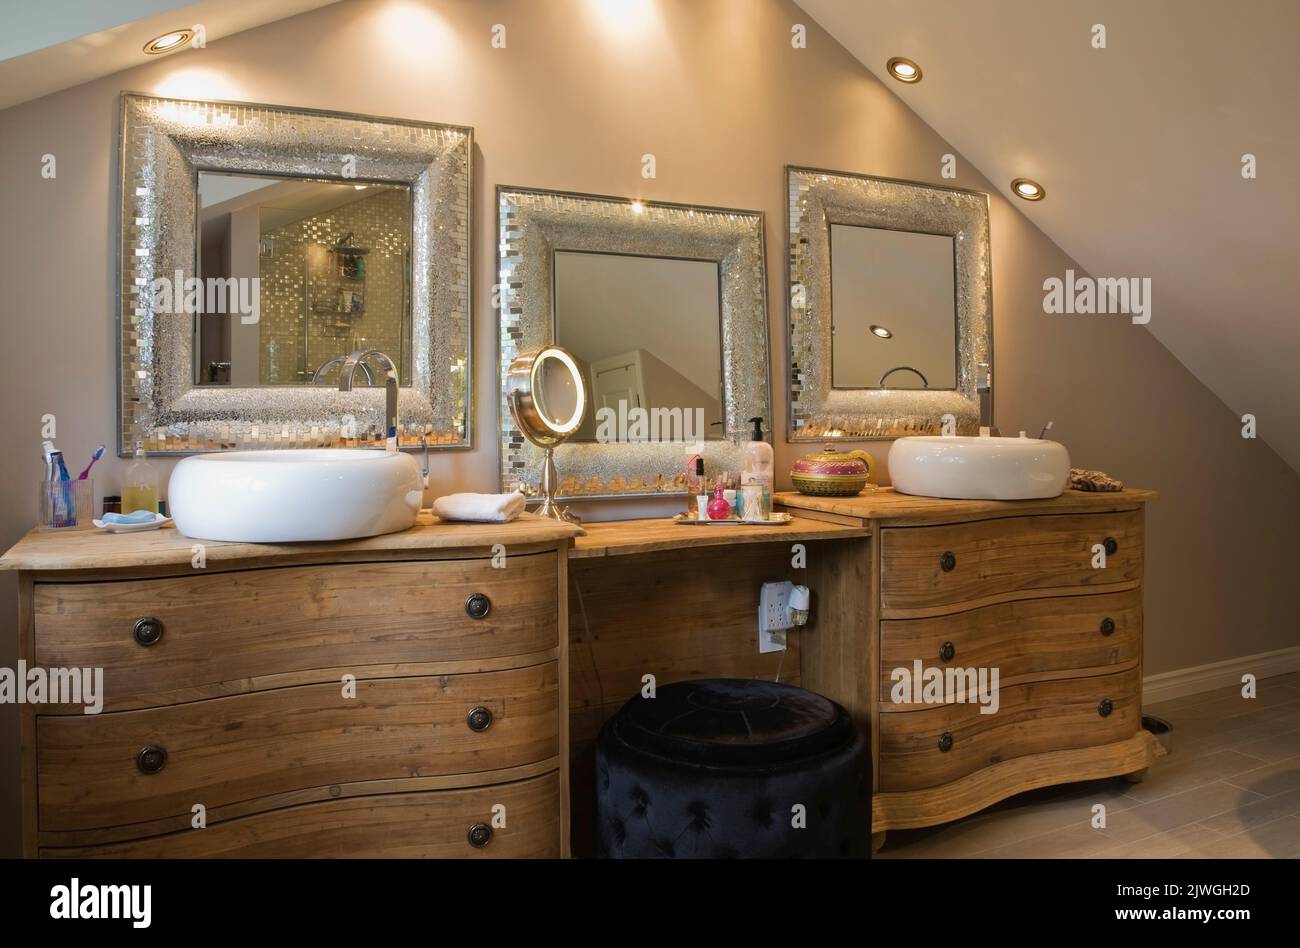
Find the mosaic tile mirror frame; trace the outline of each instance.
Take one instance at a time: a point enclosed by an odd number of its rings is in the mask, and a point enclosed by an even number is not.
[[[771,418],[769,347],[765,268],[764,221],[762,212],[634,200],[626,198],[503,186],[497,188],[498,237],[500,425],[502,490],[522,489],[526,494],[537,495],[545,452],[527,441],[512,417],[503,384],[511,363],[518,354],[556,342],[555,252],[570,251],[712,262],[717,265],[719,325],[700,329],[720,334],[722,437],[706,443],[710,469],[740,471],[749,417]],[[687,459],[704,444],[689,445],[660,439],[611,443],[569,441],[556,448],[555,458],[561,477],[558,493],[562,499],[590,499],[686,493]]]
[[[383,386],[362,386],[341,393],[335,385],[200,385],[196,383],[194,307],[165,305],[158,280],[189,280],[197,276],[199,172],[400,185],[410,192],[409,291],[409,377],[400,380],[398,441],[403,448],[417,448],[423,436],[432,448],[469,448],[472,436],[471,323],[471,196],[472,128],[248,103],[184,100],[127,93],[121,100],[119,283],[119,454],[129,454],[139,440],[154,454],[182,454],[236,449],[356,446],[385,443]]]
[[[789,437],[791,441],[867,440],[942,433],[946,416],[953,422],[950,433],[974,434],[992,418],[992,297],[988,194],[874,176],[786,166]],[[955,387],[950,389],[852,388],[834,386],[832,348],[831,227],[839,225],[952,237],[955,338]]]

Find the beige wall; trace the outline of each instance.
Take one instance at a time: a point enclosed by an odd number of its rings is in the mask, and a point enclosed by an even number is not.
[[[39,415],[57,412],[60,445],[77,466],[98,442],[114,442],[115,149],[120,90],[337,109],[475,126],[475,450],[441,455],[434,471],[438,489],[494,489],[496,483],[492,196],[498,182],[762,210],[766,213],[777,471],[810,447],[784,444],[783,179],[786,162],[936,182],[948,145],[792,4],[783,0],[667,0],[618,6],[651,14],[623,31],[584,0],[443,0],[352,0],[0,112],[0,301],[7,358],[0,379],[11,447],[0,456],[0,545],[16,539],[32,522],[31,482],[39,476]],[[1107,317],[1047,317],[1041,312],[1042,281],[1073,262],[996,193],[992,199],[997,419],[1003,430],[1035,429],[1050,417],[1077,464],[1103,467],[1131,483],[1161,491],[1148,516],[1147,672],[1156,672],[1298,644],[1297,609],[1289,588],[1296,559],[1291,535],[1300,521],[1300,477],[1260,441],[1242,441],[1231,412],[1140,327]],[[16,709],[0,707],[0,827],[11,846],[16,825]],[[14,579],[0,579],[0,664],[14,664]],[[959,157],[956,185],[990,191],[992,187]],[[100,484],[119,475],[125,463],[109,458],[96,469]],[[808,24],[808,49],[791,49],[790,27]],[[58,179],[40,179],[41,157],[56,155]],[[641,179],[641,156],[655,154],[658,178]],[[489,45],[494,23],[507,25],[507,49]]]

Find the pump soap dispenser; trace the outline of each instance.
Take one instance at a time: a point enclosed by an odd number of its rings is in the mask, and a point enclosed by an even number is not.
[[[772,510],[772,493],[774,482],[774,462],[772,446],[765,441],[762,430],[763,417],[753,417],[748,420],[753,426],[749,441],[744,448],[744,467],[741,478],[742,489],[745,484],[759,484],[763,486],[763,517],[770,517]]]
[[[142,440],[137,442],[134,462],[127,468],[122,489],[122,510],[129,514],[141,509],[154,513],[158,512],[159,493],[157,472],[153,465],[148,461]]]

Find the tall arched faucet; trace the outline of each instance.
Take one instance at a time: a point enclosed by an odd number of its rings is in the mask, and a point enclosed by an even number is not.
[[[388,450],[393,451],[397,449],[398,402],[398,371],[394,360],[384,352],[376,349],[369,349],[352,352],[344,360],[340,369],[338,391],[347,392],[352,390],[354,374],[363,361],[372,357],[385,374],[386,405],[385,414],[385,428]]]
[[[928,381],[925,375],[913,366],[903,365],[890,369],[883,374],[878,383],[878,387],[884,388],[886,379],[895,372],[904,371],[912,372],[920,378],[924,387],[928,389]]]
[[[320,365],[313,375],[311,384],[316,385],[320,384],[323,378],[331,368],[345,361],[349,357],[345,354],[341,354],[333,357]],[[362,362],[360,367],[365,377],[367,384],[373,384],[373,377],[369,367]]]

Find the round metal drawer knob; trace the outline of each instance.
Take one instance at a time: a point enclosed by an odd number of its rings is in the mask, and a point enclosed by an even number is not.
[[[956,567],[956,557],[951,551],[947,551],[942,554],[940,561],[941,569],[945,572],[950,572]]]
[[[955,656],[955,645],[951,642],[944,642],[940,651],[940,657],[942,661],[947,662],[951,661]]]
[[[133,628],[133,638],[140,646],[152,646],[161,640],[164,630],[164,626],[160,619],[149,616],[136,619]]]
[[[476,732],[483,732],[490,728],[493,722],[493,715],[490,709],[480,706],[471,710],[467,716],[467,724],[470,729]]]
[[[468,841],[470,845],[476,848],[485,848],[491,841],[493,833],[491,827],[484,823],[476,823],[470,829],[467,836]]]
[[[1112,537],[1107,537],[1102,544],[1107,555],[1114,555],[1118,549],[1118,543],[1116,539]]]
[[[938,747],[940,751],[945,753],[950,751],[953,747],[954,741],[953,735],[949,732],[944,732],[938,740]]]
[[[1110,636],[1116,631],[1116,623],[1111,617],[1105,617],[1100,624],[1100,631],[1103,636]]]
[[[468,597],[465,604],[465,611],[472,619],[482,619],[488,615],[491,609],[491,603],[489,598],[485,595],[481,593],[475,593]]]
[[[1110,716],[1114,710],[1114,706],[1112,700],[1108,698],[1101,701],[1098,707],[1098,714],[1104,718]]]
[[[147,746],[140,750],[136,758],[136,764],[140,772],[149,775],[155,774],[161,771],[167,762],[167,753],[163,748],[156,746]]]

